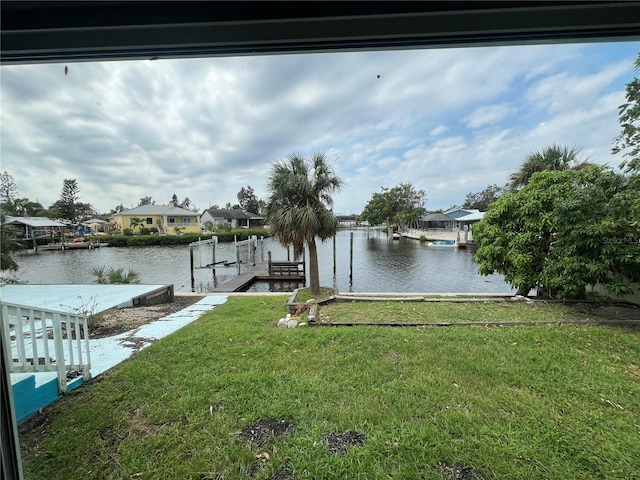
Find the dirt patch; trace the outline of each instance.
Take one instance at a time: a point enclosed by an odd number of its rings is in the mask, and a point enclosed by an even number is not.
[[[253,424],[248,426],[240,432],[240,436],[242,439],[257,447],[262,447],[268,442],[270,438],[275,437],[283,436],[295,429],[295,424],[289,420],[281,419],[261,419]]]
[[[445,480],[487,480],[489,477],[482,473],[473,469],[456,464],[450,464],[446,462],[438,462],[438,468],[440,472]]]
[[[186,296],[178,295],[174,297],[174,302],[152,305],[109,310],[96,315],[91,324],[89,330],[90,339],[102,338],[117,335],[162,318],[179,311],[201,300],[204,296]]]
[[[328,447],[330,452],[335,455],[345,455],[350,446],[362,446],[365,442],[365,437],[363,434],[349,430],[341,433],[337,433],[327,434],[325,437],[328,442]]]

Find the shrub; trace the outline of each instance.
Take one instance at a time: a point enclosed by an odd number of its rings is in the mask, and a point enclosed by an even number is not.
[[[140,230],[141,235],[149,235],[150,233],[150,229],[148,228],[142,227]]]
[[[140,277],[139,273],[129,268],[119,267],[94,266],[92,269],[92,273],[96,279],[96,283],[103,284],[121,284],[140,283]]]
[[[123,230],[123,234],[127,236],[132,236],[133,234],[133,230],[130,228],[124,228]]]

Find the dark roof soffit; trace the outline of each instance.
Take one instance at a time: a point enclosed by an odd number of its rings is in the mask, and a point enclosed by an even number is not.
[[[141,59],[339,51],[562,42],[629,40],[640,38],[640,2],[467,2],[209,2],[44,2],[2,1],[1,6],[1,60],[2,64],[115,59]]]

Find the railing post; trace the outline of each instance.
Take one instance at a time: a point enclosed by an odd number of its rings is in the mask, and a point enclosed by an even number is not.
[[[67,393],[67,387],[64,352],[60,314],[54,312],[52,321],[54,341],[56,356],[56,363],[58,378],[59,393]]]

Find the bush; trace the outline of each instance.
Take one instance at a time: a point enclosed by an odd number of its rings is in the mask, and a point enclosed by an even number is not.
[[[123,234],[127,236],[133,236],[133,230],[130,228],[124,228],[123,230]]]
[[[422,243],[426,242],[426,236],[423,234],[421,234],[419,238],[420,243]]]
[[[179,245],[186,245],[199,240],[208,240],[214,235],[208,232],[203,234],[162,235],[164,236],[154,235],[137,236],[115,235],[101,237],[100,241],[107,243],[113,247]],[[269,230],[258,229],[241,229],[228,232],[220,232],[216,234],[218,238],[219,242],[232,242],[236,235],[238,241],[246,240],[253,235],[268,237],[270,236]]]
[[[140,274],[130,268],[118,267],[94,266],[92,269],[92,273],[96,279],[96,283],[103,284],[121,284],[140,283]]]
[[[143,235],[149,235],[150,233],[150,229],[144,227],[140,229],[140,234]]]

